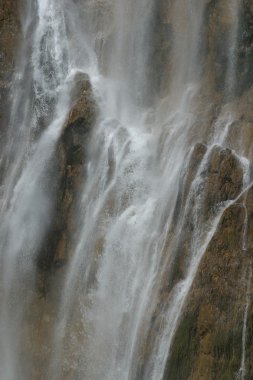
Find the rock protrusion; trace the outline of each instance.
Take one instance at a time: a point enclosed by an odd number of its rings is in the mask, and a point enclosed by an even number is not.
[[[89,138],[95,121],[96,113],[96,107],[88,75],[79,73],[75,79],[76,84],[72,92],[73,100],[73,104],[63,128],[62,134],[59,140],[55,156],[55,164],[56,183],[55,187],[56,199],[53,221],[47,238],[47,242],[39,257],[39,267],[47,270],[50,268],[62,266],[68,259],[71,253],[74,234],[77,230],[75,223],[75,208],[79,189],[81,184],[84,180],[85,162]]]
[[[218,146],[215,146],[212,150],[210,155],[208,164],[202,175],[205,178],[202,191],[203,191],[205,200],[204,202],[206,207],[202,212],[207,215],[218,205],[226,201],[235,199],[239,195],[242,190],[243,184],[243,169],[239,159],[230,149],[225,149]]]
[[[240,361],[239,348],[236,363],[233,362],[232,351],[228,348],[234,335],[237,343],[241,340],[241,320],[243,312],[243,277],[248,258],[244,257],[242,251],[244,234],[245,212],[244,204],[237,199],[243,189],[243,170],[240,160],[233,151],[217,146],[207,148],[204,144],[198,143],[192,150],[187,167],[182,175],[181,187],[176,209],[180,216],[175,213],[173,231],[169,231],[168,243],[166,244],[164,253],[167,257],[167,265],[163,275],[162,284],[152,320],[152,327],[147,341],[149,345],[153,345],[157,330],[162,323],[160,311],[169,304],[175,285],[187,276],[192,257],[196,255],[195,246],[202,240],[206,235],[205,231],[210,229],[210,223],[221,211],[225,210],[215,233],[204,254],[191,290],[187,300],[187,304],[172,345],[164,379],[182,379],[189,380],[221,378],[226,379],[231,379],[231,373],[237,369]],[[218,340],[219,331],[225,340],[224,347]],[[233,289],[234,283],[238,284],[237,290]],[[231,334],[233,328],[236,335]],[[225,327],[222,321],[227,321]],[[236,201],[229,205],[229,201]],[[222,351],[219,357],[218,350]],[[231,313],[234,317],[230,320]],[[216,374],[213,378],[212,373]]]
[[[243,204],[237,203],[227,208],[222,217],[215,233],[200,264],[197,274],[187,299],[185,310],[175,336],[167,368],[168,380],[172,372],[175,380],[181,379],[180,374],[184,372],[186,380],[210,379],[219,378],[228,380],[236,377],[241,365],[242,345],[243,321],[246,299],[247,270],[252,264],[252,259],[242,251],[242,247],[244,231],[245,209]],[[187,334],[191,334],[190,338],[194,343],[194,348],[188,356],[189,347],[182,344],[182,333],[188,320]],[[250,346],[246,343],[246,359],[248,364]],[[249,379],[252,375],[252,369],[249,369]],[[189,358],[184,362],[185,357]]]

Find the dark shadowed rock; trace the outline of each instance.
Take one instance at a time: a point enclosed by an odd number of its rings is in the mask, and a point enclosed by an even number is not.
[[[79,73],[74,80],[76,84],[72,92],[73,104],[66,121],[63,127],[62,134],[58,143],[55,156],[55,172],[54,176],[56,199],[56,203],[53,221],[49,231],[46,244],[40,254],[38,262],[40,268],[47,270],[50,268],[62,266],[67,260],[71,254],[71,245],[76,228],[74,215],[78,192],[80,185],[84,179],[85,158],[88,147],[88,143],[90,134],[95,121],[96,112],[96,108],[88,75]]]

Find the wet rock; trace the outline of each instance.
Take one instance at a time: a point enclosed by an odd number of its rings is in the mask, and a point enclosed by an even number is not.
[[[171,63],[171,56],[173,44],[173,40],[174,36],[173,26],[167,16],[170,10],[170,6],[169,2],[163,0],[159,0],[155,2],[154,16],[152,20],[151,31],[151,35],[152,41],[150,55],[150,62],[149,75],[152,79],[152,86],[148,89],[153,95],[157,94],[164,95],[169,84],[170,79]]]
[[[165,378],[176,380],[183,378],[187,380],[211,379],[232,379],[238,376],[241,364],[243,324],[249,275],[253,264],[252,246],[253,236],[253,185],[234,202],[234,203],[224,210],[216,231],[209,244],[200,264],[189,293],[182,317],[175,335],[167,365]],[[222,199],[230,199],[231,196],[236,197],[241,188],[242,176],[237,162],[231,151],[216,148],[210,158],[207,181],[209,189],[207,196],[209,201],[216,202]],[[249,336],[245,344],[247,374],[245,378],[250,379],[253,375],[253,368],[251,364],[252,346],[251,337],[251,323],[253,316],[253,308],[249,307],[247,319],[249,324],[248,331]],[[230,173],[232,184],[229,189],[224,185],[224,173]],[[249,291],[251,301],[253,296],[253,286],[251,281]],[[220,174],[217,181],[216,174]],[[216,185],[213,179],[216,178]]]
[[[242,252],[242,245],[244,232],[245,209],[243,204],[234,204],[225,210],[215,234],[212,239],[202,260],[188,297],[187,304],[175,337],[167,367],[167,380],[173,372],[173,380],[182,379],[190,380],[205,379],[234,379],[240,368],[242,351],[243,318],[246,299],[246,291],[248,269],[252,264],[252,258]],[[250,341],[246,347],[246,360],[249,360]],[[252,376],[251,371],[248,378]],[[189,344],[194,344],[193,348]]]
[[[229,200],[235,199],[241,192],[243,184],[243,170],[240,161],[230,149],[224,149],[218,146],[215,146],[212,151],[210,156],[207,168],[202,174],[205,178],[204,184],[202,190],[204,194],[206,207],[203,211],[204,215],[206,209],[207,216],[217,204]]]
[[[95,106],[93,98],[91,95],[91,86],[87,76],[79,74],[76,79],[76,86],[73,91],[73,97],[77,99],[69,114],[68,118],[64,126],[60,144],[60,149],[62,149],[64,156],[67,165],[75,165],[82,164],[84,159],[83,150],[85,142],[93,124],[95,116]]]
[[[185,203],[190,193],[191,187],[194,180],[196,178],[197,172],[207,150],[207,148],[205,144],[199,142],[195,145],[190,153],[189,161],[188,162],[182,173],[180,183],[178,195],[174,213],[175,224],[183,211],[184,213]]]
[[[51,268],[55,268],[63,266],[71,255],[72,245],[74,234],[77,230],[74,217],[77,198],[79,188],[84,178],[85,159],[88,146],[89,137],[95,121],[96,111],[96,107],[92,92],[91,84],[87,75],[79,73],[74,80],[76,84],[72,92],[73,104],[63,128],[62,134],[58,143],[55,156],[55,166],[54,166],[56,202],[53,221],[47,237],[47,242],[39,256],[38,264],[40,268],[47,270]]]
[[[245,197],[245,201],[244,201],[246,213],[245,226],[245,249],[249,254],[253,254],[253,186],[251,186],[246,192]]]
[[[168,240],[171,240],[171,236],[176,236],[177,241],[174,255],[174,260],[170,268],[169,283],[173,284],[184,276],[185,268],[187,268],[188,258],[191,254],[192,237],[199,225],[206,223],[217,214],[220,208],[223,207],[226,201],[235,199],[241,192],[243,184],[243,170],[240,161],[231,150],[216,146],[212,148],[211,152],[207,152],[207,148],[204,144],[198,143],[193,149],[189,161],[182,178],[181,185],[174,213],[174,221],[172,231],[170,231]]]
[[[18,10],[18,5],[19,5],[17,0],[1,0],[0,3],[0,126],[3,126],[4,118],[7,114],[6,110],[9,91],[10,86],[15,63],[17,48],[19,40],[20,32],[20,22]]]
[[[183,188],[184,186],[184,193],[189,193],[191,184],[192,184],[197,174],[197,172],[204,157],[207,151],[207,146],[201,143],[197,143],[194,147],[190,157],[189,163],[186,171],[184,177],[183,184],[184,182]]]
[[[191,290],[187,300],[187,304],[176,334],[167,365],[164,379],[172,380],[183,379],[188,380],[211,379],[231,379],[233,371],[239,370],[243,311],[245,299],[245,272],[250,262],[250,258],[244,255],[242,249],[243,245],[245,221],[245,210],[244,201],[241,197],[225,210],[215,233],[203,257]],[[168,235],[168,242],[165,246],[165,254],[168,258],[157,303],[152,320],[152,327],[147,341],[149,345],[153,346],[159,326],[163,323],[161,311],[168,305],[174,286],[185,277],[193,255],[194,237],[198,236],[198,229],[206,225],[210,228],[209,221],[225,207],[228,200],[235,200],[242,190],[243,180],[243,172],[241,164],[237,157],[231,150],[216,146],[208,150],[204,144],[198,143],[193,149],[186,169],[183,175],[181,193],[176,210],[180,212],[180,216],[174,215],[175,224]],[[219,333],[224,339],[224,347],[219,337]],[[233,356],[233,350],[236,350],[236,360]],[[231,344],[238,346],[230,348]],[[230,343],[235,338],[235,343]]]
[[[241,9],[239,22],[238,41],[237,56],[238,60],[237,67],[237,95],[241,95],[246,89],[250,88],[253,84],[253,75],[252,71],[253,59],[253,8],[252,1],[248,0],[243,0],[241,5]]]

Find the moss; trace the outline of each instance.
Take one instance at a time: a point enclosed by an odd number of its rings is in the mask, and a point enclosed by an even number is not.
[[[197,351],[198,345],[196,338],[197,326],[197,316],[193,313],[191,314],[187,314],[182,320],[176,333],[170,357],[167,364],[165,378],[163,379],[183,380],[181,379],[187,380],[191,372]]]

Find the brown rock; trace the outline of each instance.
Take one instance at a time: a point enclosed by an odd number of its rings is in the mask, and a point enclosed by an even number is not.
[[[252,256],[253,250],[253,186],[251,186],[245,195],[246,197],[245,202],[245,206],[247,215],[246,220],[247,224],[245,226],[246,231],[245,232],[245,248]]]
[[[20,33],[20,23],[18,9],[19,4],[17,0],[0,0],[0,127],[3,122],[3,118],[7,114],[6,110],[9,90],[11,84],[11,80],[15,64],[15,60],[16,56]]]
[[[202,211],[203,214],[208,216],[219,204],[226,201],[235,199],[241,192],[243,184],[243,170],[239,160],[231,150],[215,146],[212,151],[210,156],[208,165],[206,169],[202,174],[205,178],[202,191],[204,196],[204,208]]]
[[[174,374],[173,380],[182,379],[180,373],[185,375],[184,380],[211,379],[232,379],[239,370],[241,359],[242,324],[246,299],[245,293],[247,278],[246,276],[248,265],[252,265],[250,258],[243,254],[242,248],[245,214],[244,204],[235,204],[226,209],[215,234],[208,248],[200,265],[188,298],[184,314],[178,328],[172,348],[170,358],[168,362],[168,379],[171,379],[170,374]],[[185,329],[186,320],[187,322],[187,331],[191,331],[191,338],[195,345],[193,350],[189,352],[190,346],[181,345],[182,333]],[[250,345],[246,347],[248,361]],[[183,361],[186,356],[189,362]]]
[[[245,301],[245,273],[248,263],[248,258],[242,252],[243,247],[245,216],[244,200],[242,198],[225,210],[215,234],[212,239],[201,263],[188,298],[186,307],[177,331],[166,370],[165,379],[186,380],[231,379],[233,371],[239,370],[240,360],[240,342],[242,331],[242,320]],[[208,152],[204,144],[197,144],[193,150],[182,181],[181,195],[177,205],[177,210],[182,210],[180,216],[175,215],[175,222],[173,230],[169,232],[168,243],[165,248],[165,254],[169,257],[163,279],[157,305],[154,312],[153,324],[147,343],[152,345],[156,330],[163,323],[160,311],[169,302],[172,288],[179,280],[185,277],[192,253],[191,249],[193,233],[199,227],[195,225],[197,212],[198,223],[205,225],[219,212],[220,208],[225,206],[226,201],[236,199],[242,190],[243,180],[243,171],[240,161],[231,150],[215,146]],[[233,361],[233,348],[229,348],[233,337],[238,345],[236,361]],[[177,240],[175,245],[171,244],[171,240],[175,235]],[[197,173],[199,179],[192,185]],[[224,342],[218,340],[220,336],[224,338]]]

